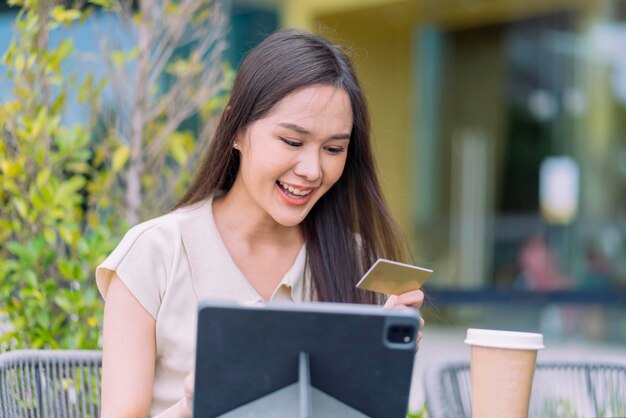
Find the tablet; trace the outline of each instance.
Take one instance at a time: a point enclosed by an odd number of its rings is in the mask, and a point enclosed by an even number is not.
[[[292,303],[245,306],[233,303],[217,302],[200,303],[197,332],[196,365],[194,399],[194,418],[216,417],[273,416],[322,418],[328,416],[386,418],[406,418],[420,317],[415,309],[384,309],[378,306],[325,303],[296,304]],[[308,412],[301,409],[306,398]],[[309,395],[303,392],[307,386]]]

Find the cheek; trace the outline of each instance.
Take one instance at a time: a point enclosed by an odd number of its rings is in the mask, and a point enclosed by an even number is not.
[[[268,147],[266,150],[252,149],[242,160],[240,170],[246,183],[250,186],[258,190],[270,188],[274,186],[274,181],[282,175],[289,166],[286,158]]]
[[[331,186],[338,181],[342,174],[345,167],[346,161],[346,155],[341,158],[337,156],[333,156],[330,161],[326,165],[325,171],[325,176],[328,181],[330,187]]]

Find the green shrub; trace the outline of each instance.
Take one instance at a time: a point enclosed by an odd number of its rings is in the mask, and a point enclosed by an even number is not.
[[[129,51],[105,50],[101,56],[110,64],[106,78],[99,79],[85,71],[73,73],[67,71],[69,59],[79,62],[72,39],[67,38],[54,47],[48,41],[50,31],[60,31],[70,25],[81,25],[92,10],[90,5],[46,0],[12,0],[9,5],[21,7],[15,21],[15,35],[2,61],[12,88],[10,99],[0,104],[0,265],[0,321],[8,317],[9,331],[0,322],[0,351],[17,348],[98,348],[103,308],[93,277],[94,269],[114,247],[130,224],[161,213],[172,205],[191,181],[189,171],[197,160],[226,101],[235,74],[219,61],[225,46],[226,19],[221,2],[211,0],[140,2],[138,11],[130,0],[88,0],[106,12],[119,14],[119,20],[135,24],[127,30],[139,33],[139,43],[150,48],[135,48]],[[88,116],[80,123],[69,126],[66,122],[70,97],[75,99]],[[100,100],[108,81],[116,98],[104,111]],[[122,118],[117,109],[125,109],[131,116],[132,124],[119,123]],[[197,135],[183,126],[195,125]],[[159,16],[154,23],[148,16]],[[161,54],[150,54],[151,47]]]
[[[100,93],[106,83],[86,73],[81,77],[61,72],[61,67],[74,53],[73,41],[67,38],[52,49],[48,44],[49,30],[63,30],[64,25],[77,24],[89,13],[89,9],[68,9],[48,1],[26,0],[22,6],[15,20],[15,36],[2,60],[12,87],[11,98],[0,105],[0,201],[2,212],[0,219],[0,309],[10,321],[9,332],[0,336],[0,350],[15,348],[96,348],[99,344],[102,304],[93,281],[93,269],[113,247],[125,225],[122,216],[102,209],[111,198],[109,192],[120,163],[113,158],[122,146],[114,141],[101,141],[93,148],[91,137],[95,116],[81,125],[65,126],[63,122],[69,95],[77,91],[80,105],[91,109],[91,115],[98,114]]]

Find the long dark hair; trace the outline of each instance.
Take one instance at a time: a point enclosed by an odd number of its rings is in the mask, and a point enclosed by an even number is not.
[[[240,164],[239,153],[233,150],[232,143],[238,132],[249,124],[268,115],[282,98],[298,90],[315,84],[330,85],[342,89],[349,95],[353,116],[353,125],[345,168],[339,180],[314,206],[302,224],[311,275],[310,288],[318,301],[362,303],[381,303],[381,297],[373,293],[360,290],[355,287],[356,282],[379,256],[396,260],[404,257],[404,246],[398,229],[391,217],[384,201],[376,174],[370,139],[370,121],[366,101],[349,58],[340,48],[321,37],[296,30],[284,30],[272,34],[249,53],[239,70],[226,110],[222,115],[213,140],[191,187],[175,208],[187,206],[205,199],[217,192],[229,190],[235,181]]]

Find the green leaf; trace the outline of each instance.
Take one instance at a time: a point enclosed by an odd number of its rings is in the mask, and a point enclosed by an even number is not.
[[[92,153],[93,152],[87,149],[83,149],[83,150],[78,151],[73,154],[73,158],[75,159],[84,161],[89,159],[91,157]]]
[[[0,334],[0,347],[5,344],[10,346],[17,342],[19,338],[19,334],[17,332],[11,331],[10,332],[6,332],[2,334]]]
[[[66,9],[62,6],[55,6],[51,12],[51,16],[55,21],[59,23],[64,24],[70,23],[75,20],[80,19],[81,15],[81,11],[74,9]]]
[[[202,111],[206,118],[207,117],[222,109],[224,105],[224,98],[217,96],[213,96],[207,100],[205,104],[202,107]]]
[[[79,239],[79,240],[77,244],[77,249],[79,253],[79,254],[84,256],[89,254],[90,249],[89,244],[84,238]],[[80,276],[75,276],[78,277]]]
[[[61,259],[58,263],[58,265],[59,271],[62,277],[66,279],[72,279],[73,277],[73,270],[72,265],[69,260],[65,259]]]
[[[72,38],[68,38],[61,42],[57,48],[57,54],[59,61],[63,61],[70,56],[74,49],[74,41]]]
[[[128,146],[123,145],[117,148],[113,155],[112,160],[112,168],[113,172],[119,172],[123,167],[126,163],[130,155],[130,150]]]
[[[31,262],[32,258],[30,253],[26,247],[19,243],[15,241],[11,241],[6,244],[6,248],[10,251],[9,252],[19,258],[21,263],[28,264]]]
[[[85,290],[84,295],[84,300],[87,305],[91,305],[98,302],[99,301],[98,297],[98,293],[96,289],[94,287],[90,287]]]
[[[26,202],[21,198],[17,197],[13,199],[13,204],[22,219],[28,219],[29,211]]]
[[[45,211],[46,207],[46,206],[36,190],[35,190],[31,187],[32,190],[29,191],[29,196],[30,202],[31,202],[34,209],[39,213]]]
[[[82,84],[80,85],[77,99],[78,103],[82,104],[91,97],[93,86],[93,76],[90,72],[85,78]]]
[[[173,157],[180,166],[184,165],[187,161],[189,156],[184,144],[182,140],[174,140],[171,145],[171,151]]]
[[[88,172],[90,170],[91,166],[87,163],[82,161],[77,161],[79,162],[71,162],[67,163],[66,168],[69,171],[79,174],[84,174]]]
[[[56,234],[53,228],[48,227],[44,229],[43,234],[45,239],[48,244],[52,246],[56,244]]]
[[[193,61],[184,59],[178,59],[166,67],[166,73],[168,73],[180,77],[189,76],[197,74],[202,71],[202,64],[198,62]]]
[[[32,137],[34,138],[38,137],[43,130],[45,126],[47,117],[47,107],[42,107],[39,111],[37,115],[30,128]]]
[[[40,337],[37,337],[33,339],[31,344],[33,349],[42,349],[44,346],[45,341]]]
[[[35,183],[39,189],[43,188],[49,181],[51,176],[51,171],[48,167],[44,168],[37,174]]]
[[[30,71],[37,60],[37,55],[35,54],[30,54],[27,59],[26,64],[26,69]]]
[[[24,280],[28,286],[35,288],[38,286],[38,280],[35,272],[34,271],[29,269],[24,272],[23,277]]]
[[[40,187],[40,192],[43,202],[47,205],[53,204],[52,203],[54,199],[54,193],[53,188],[49,185],[51,184],[45,184],[45,183],[38,187]]]
[[[39,326],[41,326],[42,330],[42,334],[46,335],[48,333],[44,332],[49,328],[50,324],[50,314],[47,310],[39,309],[37,313],[37,322]]]
[[[15,61],[13,66],[16,71],[21,72],[24,70],[26,62],[25,58],[23,54],[20,54],[16,56]]]
[[[120,50],[116,50],[111,52],[111,58],[115,67],[119,69],[123,68],[126,62],[126,54],[124,51]]]
[[[51,113],[55,114],[56,113],[57,113],[62,109],[65,104],[67,95],[63,91],[55,100],[51,108]]]
[[[4,160],[0,160],[0,170],[6,175],[10,177],[16,177],[23,173],[24,162],[23,159],[20,159],[13,161],[6,159],[2,159]]]
[[[80,200],[81,196],[76,193],[77,192],[85,187],[86,183],[86,178],[81,175],[75,175],[68,180],[60,184],[55,196],[55,202],[62,204],[72,203],[76,203],[76,200]]]
[[[63,293],[56,296],[55,295],[54,301],[62,310],[68,313],[72,313],[74,310],[74,306],[71,301],[67,298],[67,295]]]
[[[81,234],[75,229],[75,225],[67,224],[68,223],[59,225],[58,232],[62,240],[67,244],[73,247],[76,243]]]

